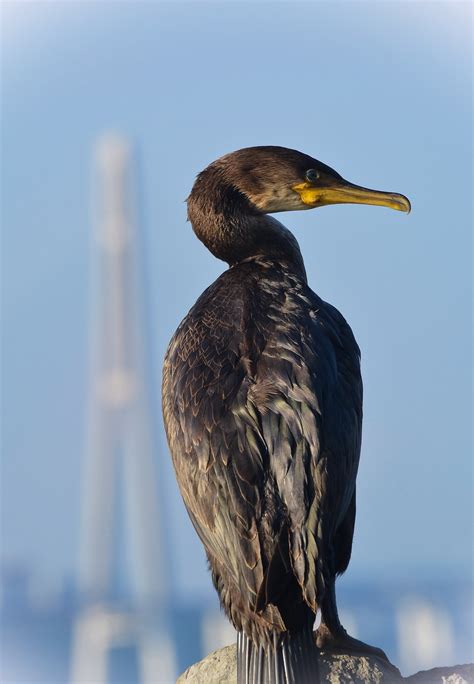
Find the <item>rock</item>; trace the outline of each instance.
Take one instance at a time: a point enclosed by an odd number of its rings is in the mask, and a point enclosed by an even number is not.
[[[403,680],[409,684],[472,684],[474,681],[474,664],[467,664],[450,667],[435,668],[427,671],[422,671]]]
[[[321,654],[321,669],[322,681],[331,684],[390,684],[398,682],[403,682],[411,684],[474,684],[474,665],[466,665],[438,668],[417,674],[404,679],[393,666],[387,665],[384,661],[374,657],[357,656],[346,654]],[[236,648],[235,644],[214,652],[189,668],[179,677],[178,684],[236,684]]]
[[[384,684],[395,682],[402,682],[403,680],[396,669],[391,669],[383,661],[376,658],[341,654],[331,655],[322,653],[321,668],[322,681],[332,684]],[[178,680],[178,684],[209,684],[214,682],[221,684],[236,684],[236,646],[232,645],[219,650],[211,654],[185,671]]]
[[[202,660],[188,668],[177,680],[177,684],[190,683],[197,684],[201,682],[208,684],[215,682],[221,684],[235,684],[237,679],[236,644],[225,647],[210,654]]]

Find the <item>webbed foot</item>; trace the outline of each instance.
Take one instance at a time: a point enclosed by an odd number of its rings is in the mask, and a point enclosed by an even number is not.
[[[390,670],[396,679],[401,679],[401,673],[389,660],[384,651],[378,647],[372,646],[350,636],[342,626],[334,633],[329,630],[323,623],[316,632],[316,643],[319,649],[322,651],[340,654],[349,654],[357,656],[377,658],[383,661],[385,668]]]

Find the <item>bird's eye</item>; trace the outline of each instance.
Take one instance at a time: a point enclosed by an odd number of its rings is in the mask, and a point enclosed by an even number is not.
[[[319,179],[320,175],[319,171],[315,169],[309,169],[306,173],[305,175],[307,180],[311,182],[313,182]]]

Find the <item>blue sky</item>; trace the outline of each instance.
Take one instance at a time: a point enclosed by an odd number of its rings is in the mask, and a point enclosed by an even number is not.
[[[226,267],[205,251],[186,222],[185,200],[197,172],[219,155],[240,147],[265,143],[293,147],[323,160],[356,184],[405,193],[413,203],[410,217],[381,208],[342,206],[278,216],[299,238],[312,288],[340,309],[352,326],[362,350],[365,387],[364,441],[358,485],[358,517],[350,577],[369,577],[377,573],[405,579],[415,573],[434,578],[469,574],[472,536],[471,350],[472,94],[470,47],[470,2],[135,3],[109,2],[4,3],[2,49],[2,246],[3,382],[2,556],[34,565],[46,586],[75,571],[78,549],[79,483],[84,440],[91,257],[91,155],[96,137],[112,128],[134,139],[140,164],[141,224],[146,245],[155,387],[160,383],[160,368],[167,341],[200,292]],[[203,555],[185,514],[162,439],[156,467],[166,484],[168,532],[175,539],[176,586],[181,593],[210,591]]]

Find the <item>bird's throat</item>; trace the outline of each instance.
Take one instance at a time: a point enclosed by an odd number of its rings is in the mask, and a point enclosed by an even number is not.
[[[213,255],[232,266],[251,257],[264,256],[286,264],[305,278],[304,264],[298,244],[293,234],[274,218],[259,211],[242,193],[231,187],[224,188],[217,186],[210,188],[207,183],[202,189],[197,181],[188,200],[188,217],[199,240],[201,240]]]

